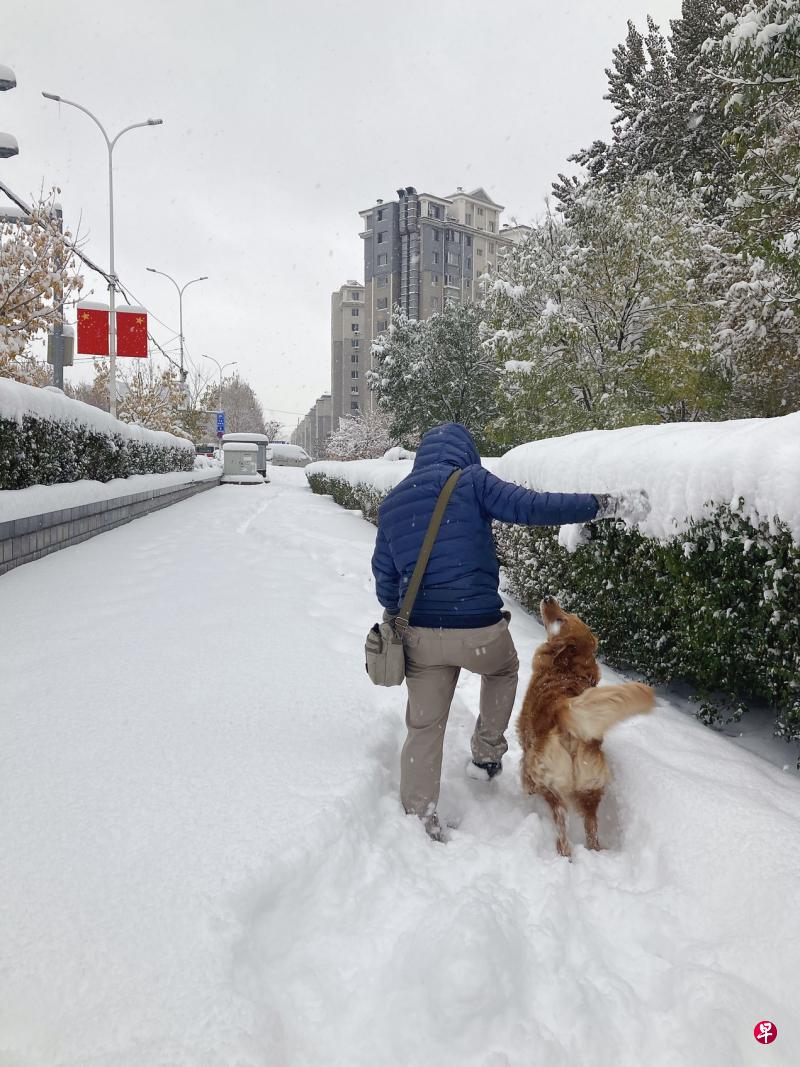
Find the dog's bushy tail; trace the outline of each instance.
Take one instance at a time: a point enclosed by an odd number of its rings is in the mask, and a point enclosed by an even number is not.
[[[572,735],[583,741],[601,740],[606,730],[618,722],[631,716],[651,711],[655,703],[654,691],[646,684],[633,682],[617,685],[612,685],[589,688],[578,696],[570,699],[564,725]]]

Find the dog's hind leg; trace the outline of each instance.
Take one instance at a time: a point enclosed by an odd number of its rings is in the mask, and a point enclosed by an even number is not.
[[[569,858],[571,857],[571,849],[567,838],[566,823],[566,808],[561,798],[555,793],[548,789],[543,789],[542,794],[550,807],[556,827],[557,835],[556,847],[559,855]]]
[[[583,817],[587,848],[595,850],[601,849],[598,838],[597,809],[602,798],[602,790],[591,790],[576,794],[577,805]]]

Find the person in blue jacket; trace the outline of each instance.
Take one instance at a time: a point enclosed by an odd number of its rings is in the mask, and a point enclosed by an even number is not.
[[[465,426],[451,422],[431,429],[423,436],[411,473],[390,492],[379,508],[378,530],[372,565],[378,599],[388,620],[397,615],[412,574],[440,491],[455,467],[463,470],[449,501],[404,636],[408,698],[406,713],[407,736],[401,755],[401,800],[406,812],[420,816],[433,839],[442,839],[437,813],[444,734],[453,695],[461,668],[482,675],[480,709],[471,742],[472,761],[466,766],[469,776],[488,780],[500,773],[507,744],[505,737],[517,689],[518,659],[499,592],[499,568],[492,537],[491,520],[527,525],[557,525],[579,523],[616,514],[618,501],[606,496],[533,492],[494,476],[482,466],[474,440]]]

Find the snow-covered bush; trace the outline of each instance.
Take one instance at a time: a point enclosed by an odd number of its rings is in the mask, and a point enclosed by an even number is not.
[[[171,434],[149,430],[113,419],[109,414],[89,405],[68,398],[57,390],[36,388],[6,379],[0,379],[0,489],[17,489],[85,479],[103,481],[135,475],[193,469],[195,451],[192,444]]]
[[[561,538],[581,545],[572,553],[560,544],[557,529],[496,526],[496,541],[510,590],[532,611],[544,593],[556,594],[569,609],[579,612],[599,635],[604,658],[660,681],[685,679],[706,695],[702,715],[708,722],[749,701],[767,701],[776,708],[776,730],[789,740],[800,741],[800,496],[797,491],[800,462],[800,412],[780,418],[696,424],[682,423],[590,432],[533,442],[486,463],[498,476],[541,491],[614,492],[644,488],[653,508],[638,530],[607,522],[592,524],[593,539]],[[305,469],[312,488],[375,522],[380,501],[411,470],[411,463],[382,460],[354,463],[316,463]]]
[[[337,428],[330,435],[326,444],[326,455],[333,460],[354,460],[376,458],[381,456],[397,442],[397,438],[391,433],[391,416],[385,411],[378,410],[342,417]]]

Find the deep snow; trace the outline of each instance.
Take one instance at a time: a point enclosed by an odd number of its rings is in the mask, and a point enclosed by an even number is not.
[[[795,1064],[800,1050],[797,996],[800,914],[794,904],[800,869],[800,782],[662,703],[653,716],[618,726],[605,743],[615,777],[600,813],[607,851],[594,855],[577,846],[572,864],[556,857],[549,815],[520,792],[514,739],[502,778],[486,786],[463,777],[479,684],[468,676],[459,686],[447,735],[441,814],[457,825],[447,846],[434,845],[398,808],[397,767],[402,734],[403,691],[373,689],[361,663],[364,632],[377,615],[369,569],[374,528],[307,490],[303,470],[275,468],[266,487],[220,487],[0,578],[0,760],[0,954],[0,1063],[5,1067],[368,1067],[726,1067]],[[513,604],[512,630],[525,666],[543,631]],[[755,1044],[752,1027],[763,1018],[777,1023],[779,1037],[767,1050]]]
[[[776,418],[632,426],[613,430],[593,430],[521,444],[498,458],[481,459],[484,465],[499,477],[538,491],[621,494],[645,490],[652,510],[639,527],[642,535],[665,540],[684,530],[690,521],[705,518],[719,505],[729,505],[753,521],[780,519],[800,542],[800,411]],[[411,471],[411,459],[386,458],[345,462],[322,461],[309,465],[307,473],[317,472],[355,484],[366,484],[385,494]]]

